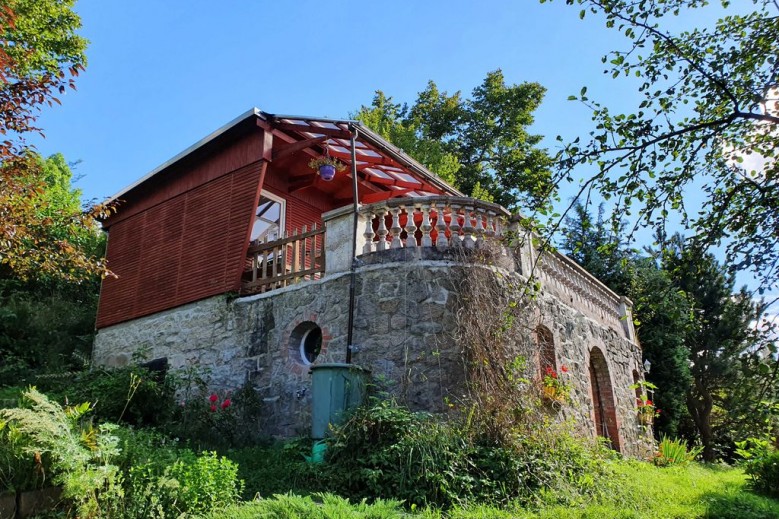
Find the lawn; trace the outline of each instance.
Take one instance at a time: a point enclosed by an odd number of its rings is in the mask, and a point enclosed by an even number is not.
[[[417,517],[424,519],[516,518],[521,519],[640,519],[692,519],[696,518],[741,519],[779,519],[779,501],[753,494],[748,487],[748,478],[740,469],[723,466],[705,466],[693,463],[685,467],[658,468],[647,463],[620,461],[611,462],[614,474],[600,496],[588,502],[568,502],[562,506],[559,496],[541,496],[542,501],[531,509],[511,507],[500,509],[492,507],[466,507],[443,512],[436,510],[414,510],[410,513],[402,508],[401,503],[382,501],[372,504],[361,503],[351,504],[339,497],[327,494],[304,497],[288,494],[240,504],[215,514],[213,518],[245,519],[258,517],[269,518],[374,518]]]

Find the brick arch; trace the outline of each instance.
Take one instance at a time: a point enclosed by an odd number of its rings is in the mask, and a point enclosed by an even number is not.
[[[621,441],[619,435],[619,428],[617,419],[613,387],[606,358],[600,348],[594,347],[590,350],[589,361],[589,368],[591,395],[594,413],[593,419],[596,435],[609,439],[614,450],[621,451]]]
[[[557,371],[557,366],[554,339],[553,334],[550,329],[543,325],[538,325],[535,330],[535,341],[538,348],[538,355],[539,373],[543,374],[548,367]]]

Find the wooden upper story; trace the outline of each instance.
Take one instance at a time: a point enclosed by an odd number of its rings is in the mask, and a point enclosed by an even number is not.
[[[272,115],[253,108],[112,197],[117,211],[102,223],[108,235],[107,261],[115,276],[103,280],[96,327],[101,328],[222,293],[239,291],[246,285],[251,242],[268,242],[322,228],[322,213],[354,204],[353,171],[357,171],[357,199],[361,205],[401,197],[420,197],[434,195],[461,195],[411,158],[357,122]],[[326,154],[340,160],[348,167],[331,181],[324,181],[308,163]],[[314,243],[302,261],[304,267],[311,268],[323,243]],[[352,165],[352,150],[356,158]]]

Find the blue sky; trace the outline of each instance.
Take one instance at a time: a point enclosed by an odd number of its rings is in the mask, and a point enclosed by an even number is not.
[[[83,20],[82,34],[90,40],[87,71],[77,80],[78,91],[63,96],[63,106],[46,110],[40,121],[48,137],[38,145],[43,154],[62,152],[69,161],[81,160],[76,172],[84,177],[79,184],[89,198],[108,197],[199,139],[253,106],[275,113],[345,117],[370,100],[378,88],[400,101],[412,101],[431,78],[444,90],[470,92],[490,71],[501,67],[508,82],[537,81],[549,89],[532,130],[548,137],[546,146],[553,148],[556,134],[570,136],[588,130],[589,111],[566,98],[587,84],[591,93],[617,100],[634,95],[629,83],[619,85],[602,75],[601,54],[622,43],[619,35],[604,30],[602,22],[578,19],[578,11],[559,2],[541,5],[532,0],[398,2],[394,5],[355,1],[303,2],[236,1],[230,2],[81,0],[76,7]]]
[[[636,81],[603,74],[602,56],[611,50],[625,47],[626,40],[615,31],[606,30],[602,19],[589,15],[580,21],[578,8],[567,6],[563,0],[540,4],[536,0],[426,1],[372,2],[343,0],[290,2],[261,0],[206,1],[202,0],[80,0],[75,7],[84,22],[81,34],[90,40],[87,70],[77,79],[78,90],[62,96],[62,105],[44,110],[40,121],[47,138],[36,143],[42,154],[62,152],[68,161],[78,161],[79,186],[89,200],[109,197],[201,138],[255,105],[268,112],[342,118],[368,103],[378,88],[398,101],[411,102],[431,78],[444,90],[470,92],[491,71],[501,67],[508,82],[537,81],[548,89],[531,131],[546,136],[544,145],[554,152],[558,133],[568,138],[586,134],[591,128],[590,110],[566,99],[587,84],[589,97],[607,101],[612,111],[629,110],[637,104]],[[698,12],[695,20],[676,20],[677,24],[702,22]],[[563,190],[564,199],[575,191],[574,186]]]

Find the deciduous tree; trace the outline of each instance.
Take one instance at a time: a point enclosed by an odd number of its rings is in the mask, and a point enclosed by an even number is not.
[[[711,4],[705,0],[565,0],[568,4],[581,6],[580,17],[593,14],[605,20],[606,27],[620,32],[627,39],[626,48],[604,56],[605,72],[615,78],[627,76],[638,79],[639,105],[625,113],[613,113],[606,104],[589,98],[585,87],[574,97],[592,108],[595,127],[587,139],[568,142],[559,158],[558,181],[572,178],[575,169],[597,167],[582,185],[582,192],[592,188],[618,201],[614,213],[620,219],[637,206],[640,217],[637,221],[662,229],[670,213],[676,213],[691,230],[690,239],[705,246],[724,246],[730,268],[751,269],[763,282],[763,288],[776,287],[779,274],[779,163],[776,159],[779,148],[779,4],[774,0],[756,0],[735,3],[725,0]],[[713,26],[677,30],[680,25],[712,15],[707,7],[721,16]],[[698,205],[689,194],[694,191],[704,197]]]
[[[106,207],[97,206],[87,210],[71,205],[51,204],[42,160],[26,146],[25,138],[32,132],[40,132],[36,120],[41,108],[59,101],[56,96],[73,86],[74,79],[84,67],[86,40],[76,34],[81,19],[72,11],[74,0],[1,0],[0,5],[0,134],[3,139],[0,143],[0,262],[22,279],[43,275],[57,275],[70,280],[79,280],[96,272],[107,273],[101,258],[90,255],[78,242],[85,229],[93,229],[96,217],[105,214]]]
[[[498,70],[488,73],[481,85],[475,88],[469,98],[464,98],[459,91],[449,95],[431,80],[412,106],[396,104],[379,90],[370,107],[362,106],[355,116],[468,195],[493,201],[512,209],[523,208],[533,210],[547,207],[553,191],[551,179],[551,159],[545,150],[538,146],[542,137],[527,132],[533,121],[533,113],[542,100],[545,89],[535,82],[507,86],[502,72]]]

